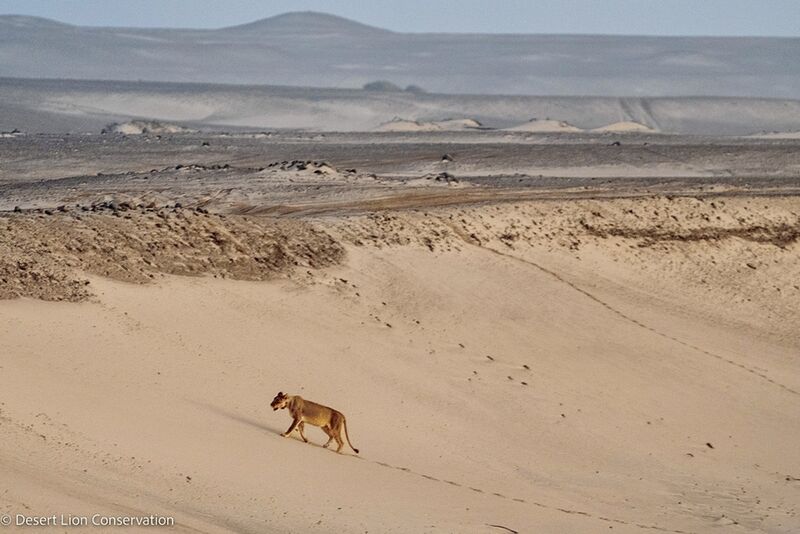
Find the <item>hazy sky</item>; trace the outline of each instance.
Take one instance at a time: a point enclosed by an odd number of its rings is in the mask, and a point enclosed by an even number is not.
[[[178,27],[213,28],[243,23],[289,11],[311,10],[331,13],[395,31],[427,32],[562,33],[643,34],[666,35],[751,35],[800,37],[800,0],[392,0],[0,0],[0,14],[24,14],[41,16],[81,25]]]

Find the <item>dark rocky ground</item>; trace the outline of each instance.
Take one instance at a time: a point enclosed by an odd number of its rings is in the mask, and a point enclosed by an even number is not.
[[[225,213],[314,213],[336,211],[359,211],[532,198],[606,197],[659,194],[688,195],[708,194],[791,195],[800,192],[800,140],[644,135],[530,134],[486,131],[470,132],[336,134],[270,133],[142,135],[22,135],[0,139],[0,210],[58,209],[59,205],[78,210],[109,203],[158,208],[177,204]]]

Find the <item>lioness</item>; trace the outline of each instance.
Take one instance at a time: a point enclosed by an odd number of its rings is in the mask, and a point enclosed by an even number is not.
[[[297,429],[304,442],[308,442],[304,434],[304,423],[307,422],[312,425],[319,426],[330,438],[323,446],[327,448],[335,438],[338,445],[337,454],[341,451],[344,443],[341,436],[342,429],[344,429],[348,444],[357,455],[360,451],[354,447],[350,441],[347,431],[345,416],[340,412],[331,408],[309,401],[295,395],[289,395],[279,392],[271,403],[273,410],[288,408],[294,420],[289,429],[281,435],[286,437]]]

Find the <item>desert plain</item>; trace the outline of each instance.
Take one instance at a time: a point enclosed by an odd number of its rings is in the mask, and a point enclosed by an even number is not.
[[[6,134],[0,147],[0,514],[149,515],[172,516],[176,532],[665,532],[798,533],[800,492],[800,141],[792,136],[722,137],[634,132],[552,132],[513,130],[391,131],[366,132],[238,131],[165,131],[140,134]],[[325,450],[322,430],[306,426],[310,444],[280,435],[291,422],[285,411],[273,412],[268,404],[279,390],[341,409],[358,454]]]

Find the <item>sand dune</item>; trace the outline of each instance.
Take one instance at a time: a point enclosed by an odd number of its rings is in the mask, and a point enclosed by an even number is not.
[[[154,134],[162,134],[183,133],[192,131],[192,130],[181,126],[167,123],[163,123],[156,121],[139,121],[135,120],[121,123],[114,123],[107,126],[100,133],[119,133],[127,135]]]
[[[0,301],[0,332],[5,352],[0,377],[0,462],[4,472],[0,512],[66,510],[76,513],[157,514],[176,517],[178,531],[301,532],[360,531],[501,532],[503,527],[522,532],[668,531],[795,532],[800,524],[795,504],[800,465],[796,450],[800,380],[797,303],[799,206],[795,198],[659,198],[517,203],[382,213],[296,222],[196,213],[127,220],[109,213],[2,216],[3,236],[13,244],[34,238],[43,245],[21,249],[17,261],[46,260],[89,281],[84,302]],[[272,412],[267,404],[279,389],[341,408],[360,457],[324,451],[322,432],[306,428],[313,445],[278,436],[290,423],[284,412]],[[244,257],[276,257],[280,240],[221,242],[218,236],[268,230],[274,235],[298,236],[286,224],[344,251],[332,263],[292,265],[299,247],[278,272],[261,263],[272,282],[213,279],[209,275],[251,278]],[[204,247],[217,250],[211,262],[180,252]],[[139,257],[144,278],[146,285],[125,282]],[[156,248],[153,257],[136,252],[139,240]],[[35,277],[20,281],[22,290],[40,285]]]
[[[449,119],[438,121],[427,122],[404,120],[400,119],[390,121],[382,124],[375,129],[375,131],[395,132],[419,132],[442,131],[455,131],[477,129],[481,127],[481,123],[472,119]]]
[[[632,121],[622,121],[591,130],[594,132],[603,133],[622,133],[639,132],[637,133],[646,132],[655,132],[655,130],[643,124]]]

